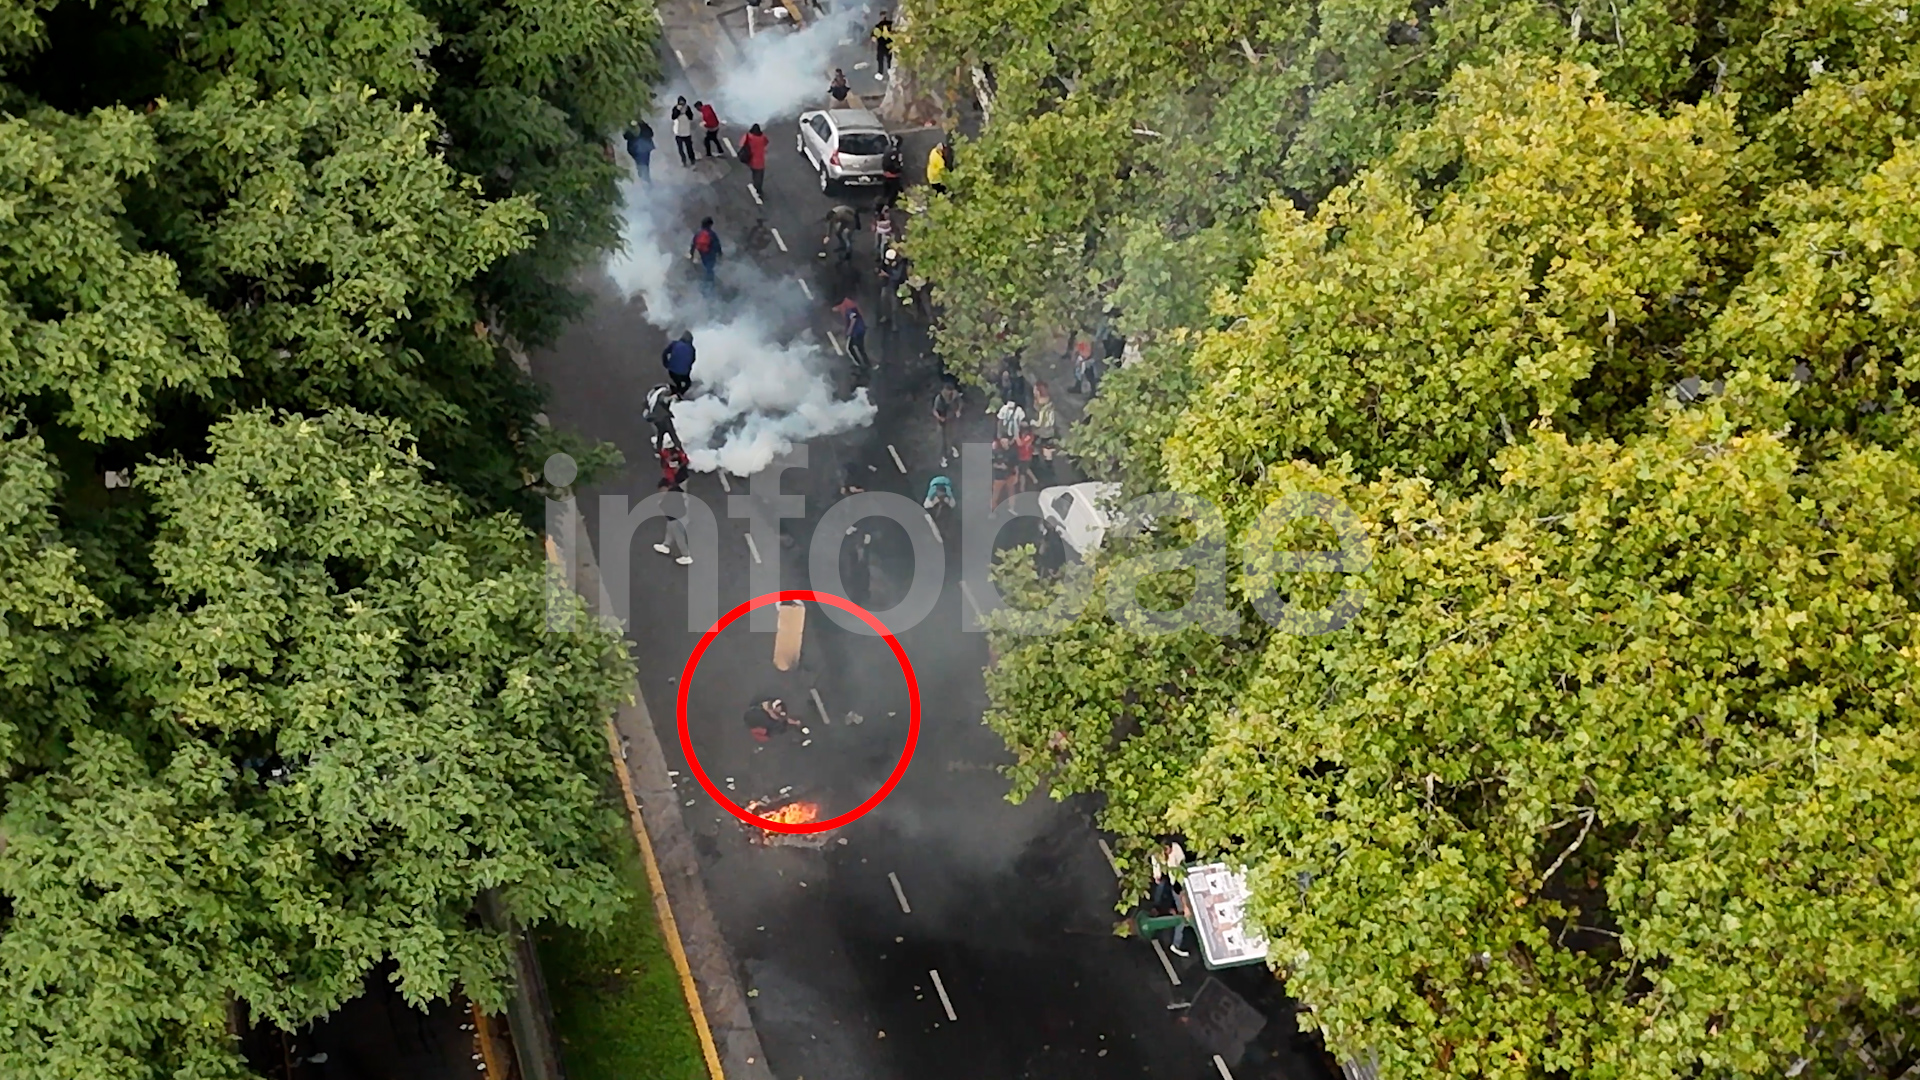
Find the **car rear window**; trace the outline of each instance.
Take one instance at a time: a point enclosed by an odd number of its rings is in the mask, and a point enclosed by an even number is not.
[[[885,154],[888,148],[888,139],[884,134],[867,132],[842,133],[839,140],[838,148],[841,153],[856,156],[877,156]]]

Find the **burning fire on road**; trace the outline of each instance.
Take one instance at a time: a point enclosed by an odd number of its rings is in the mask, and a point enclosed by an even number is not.
[[[819,803],[801,798],[783,802],[775,798],[750,801],[743,809],[777,823],[795,825],[819,820],[821,809]],[[827,832],[803,834],[777,832],[743,822],[750,843],[771,847],[779,846],[817,849],[826,846],[832,839]]]

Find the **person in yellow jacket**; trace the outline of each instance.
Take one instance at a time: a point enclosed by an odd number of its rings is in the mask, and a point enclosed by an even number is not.
[[[927,162],[927,180],[930,188],[945,195],[946,189],[944,182],[945,176],[951,165],[951,150],[948,142],[944,141],[930,151]]]

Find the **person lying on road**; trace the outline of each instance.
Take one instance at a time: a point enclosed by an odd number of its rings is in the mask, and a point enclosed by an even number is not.
[[[781,734],[790,728],[798,728],[801,722],[789,714],[782,699],[769,699],[761,702],[749,708],[745,714],[745,721],[756,742],[766,743],[775,735]]]

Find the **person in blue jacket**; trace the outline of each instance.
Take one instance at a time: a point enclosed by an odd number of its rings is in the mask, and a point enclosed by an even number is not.
[[[678,339],[670,343],[663,352],[662,360],[675,395],[684,398],[691,385],[691,371],[696,359],[692,331],[685,331]]]

